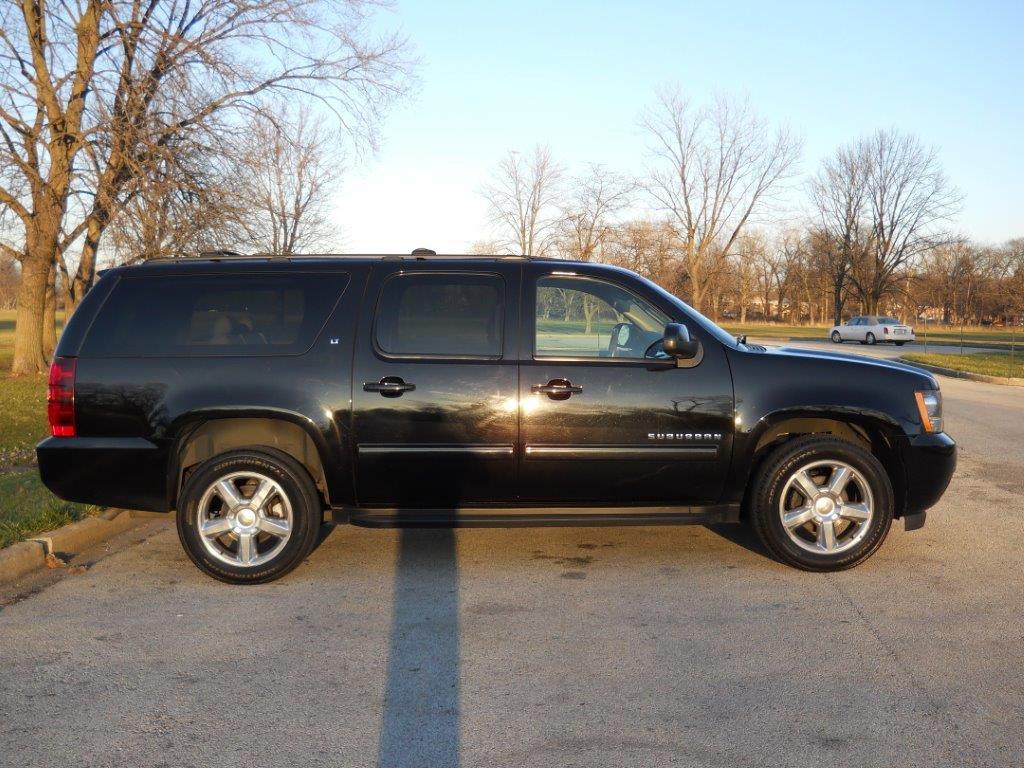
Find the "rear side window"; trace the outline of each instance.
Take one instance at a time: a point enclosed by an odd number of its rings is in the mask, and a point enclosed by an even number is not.
[[[441,274],[408,274],[395,276],[385,282],[377,307],[374,328],[375,342],[380,351],[388,355],[446,357],[500,358],[502,351],[504,304],[504,283],[498,275],[445,273]]]
[[[320,274],[208,275],[180,276],[153,275],[122,278],[102,307],[84,342],[83,357],[236,356],[295,355],[309,350],[348,282],[347,275],[332,273]]]

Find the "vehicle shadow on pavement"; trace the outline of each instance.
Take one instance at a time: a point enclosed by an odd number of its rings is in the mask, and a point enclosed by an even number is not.
[[[397,556],[383,714],[377,764],[383,768],[409,767],[454,768],[459,765],[459,588],[454,529],[406,529],[399,530],[399,550]]]
[[[710,524],[703,527],[723,539],[739,546],[770,561],[774,559],[760,541],[750,525],[745,522],[740,524],[732,523],[724,523]]]

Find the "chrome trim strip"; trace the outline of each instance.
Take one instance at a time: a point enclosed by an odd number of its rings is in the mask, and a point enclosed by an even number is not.
[[[678,445],[668,446],[660,445],[615,445],[593,446],[563,445],[527,445],[525,451],[525,459],[597,459],[630,460],[686,459],[716,459],[720,450],[717,446],[697,445]]]
[[[495,445],[491,444],[477,445],[461,445],[457,444],[437,445],[379,444],[360,444],[358,448],[358,454],[372,456],[397,454],[420,455],[462,455],[485,456],[512,456],[515,448],[511,445]]]

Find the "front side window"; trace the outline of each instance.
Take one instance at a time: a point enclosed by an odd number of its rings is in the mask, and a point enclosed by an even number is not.
[[[551,275],[539,278],[536,291],[535,357],[641,359],[660,356],[657,349],[669,318],[659,310],[627,290],[613,283],[584,277]]]
[[[498,275],[445,273],[441,274],[406,274],[393,277],[385,282],[377,308],[374,329],[376,345],[384,354],[400,356],[499,358],[502,353],[504,302],[504,283]]]
[[[303,353],[312,345],[348,282],[347,275],[334,273],[312,274],[226,274],[218,275],[148,275],[123,277],[103,306],[84,343],[83,356],[102,357],[227,356],[259,356]]]

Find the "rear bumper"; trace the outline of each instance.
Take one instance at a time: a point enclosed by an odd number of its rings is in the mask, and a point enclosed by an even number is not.
[[[904,439],[899,442],[899,452],[905,472],[905,501],[903,515],[911,515],[925,511],[939,501],[948,486],[957,465],[957,448],[953,439],[943,432],[935,434],[924,434]]]
[[[50,437],[37,444],[36,453],[42,482],[58,497],[73,502],[152,511],[170,511],[166,450],[144,438],[98,438],[84,437],[64,438]]]

